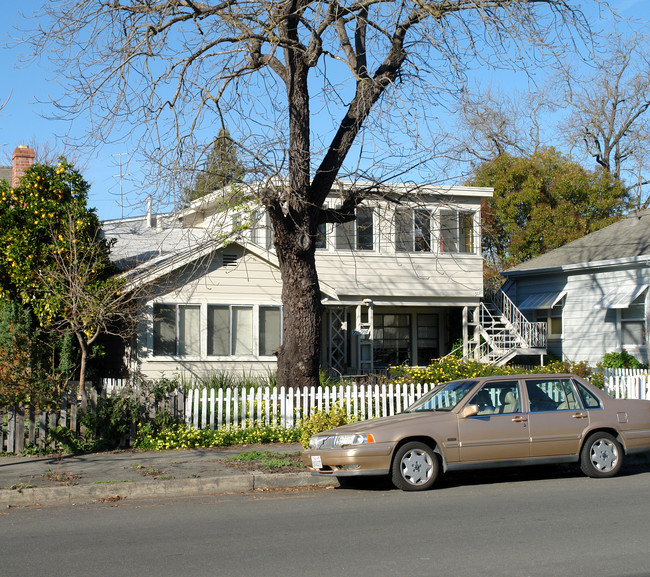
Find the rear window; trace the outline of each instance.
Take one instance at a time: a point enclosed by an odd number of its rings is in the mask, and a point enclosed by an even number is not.
[[[599,408],[602,406],[598,398],[590,391],[580,383],[573,381],[579,393],[583,403],[583,406],[588,409]]]

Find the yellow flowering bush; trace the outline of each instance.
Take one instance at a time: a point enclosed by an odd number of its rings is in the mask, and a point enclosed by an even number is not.
[[[352,422],[356,419],[347,415],[346,409],[337,403],[327,411],[315,411],[304,421],[299,439],[303,447],[307,448],[309,444],[309,440],[312,435]]]
[[[243,444],[290,443],[299,441],[300,428],[286,428],[270,426],[260,426],[243,429],[235,427],[230,427],[218,429],[202,429],[190,428],[181,424],[176,424],[157,431],[146,425],[139,426],[134,447],[143,449],[154,450],[183,449],[199,447],[219,447]]]
[[[548,373],[572,373],[585,378],[590,378],[593,374],[585,362],[573,363],[562,361],[554,361],[545,366],[538,366],[530,369],[514,366],[500,366],[483,364],[477,361],[466,361],[454,356],[450,356],[433,361],[428,367],[391,367],[390,372],[391,382],[398,384],[423,383],[435,384],[458,379],[515,374]]]

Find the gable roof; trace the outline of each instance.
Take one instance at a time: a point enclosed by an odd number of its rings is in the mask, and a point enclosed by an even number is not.
[[[122,277],[127,280],[127,290],[140,286],[151,283],[181,268],[232,246],[237,245],[243,249],[245,254],[250,254],[266,263],[274,269],[279,270],[278,258],[275,254],[252,242],[241,238],[226,242],[214,239],[209,239],[184,250],[167,253],[151,259],[123,273]],[[328,284],[320,281],[320,289],[323,296],[338,299],[335,289]]]
[[[502,272],[505,277],[520,275],[538,271],[564,270],[599,267],[632,262],[650,257],[650,208],[631,215],[617,222],[540,256]]]
[[[109,240],[113,239],[117,241],[111,250],[111,260],[122,270],[127,270],[138,266],[149,261],[194,248],[209,239],[209,234],[205,229],[183,228],[173,221],[173,216],[165,214],[151,218],[145,217],[104,221],[102,225],[102,235]]]

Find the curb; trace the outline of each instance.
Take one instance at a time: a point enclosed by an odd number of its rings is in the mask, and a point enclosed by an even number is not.
[[[69,486],[45,488],[29,488],[13,490],[0,490],[0,508],[45,505],[70,505],[90,503],[100,501],[106,502],[130,499],[165,498],[251,492],[257,490],[306,487],[314,486],[323,487],[338,487],[337,478],[317,478],[308,473],[292,473],[276,474],[262,473],[200,479],[170,480],[153,483],[131,483]]]

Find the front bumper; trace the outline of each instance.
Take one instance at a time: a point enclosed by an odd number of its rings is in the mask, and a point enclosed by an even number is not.
[[[396,443],[370,443],[365,445],[344,448],[330,449],[314,449],[304,450],[301,456],[304,464],[314,475],[354,476],[387,475],[390,470],[392,455]]]

